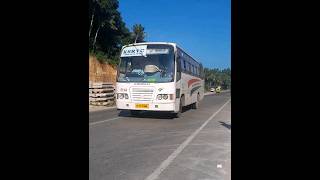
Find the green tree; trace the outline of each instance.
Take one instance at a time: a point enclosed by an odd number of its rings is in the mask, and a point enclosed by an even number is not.
[[[144,41],[145,35],[144,28],[141,24],[135,25],[132,32],[126,27],[125,23],[122,19],[120,12],[118,11],[119,5],[118,0],[89,0],[89,16],[88,20],[89,38],[89,49],[90,53],[99,57],[99,60],[106,61],[112,64],[117,64],[118,62],[120,51],[122,46],[128,44],[135,42],[135,41],[140,42]]]
[[[231,86],[231,69],[229,68],[220,70],[216,68],[212,69],[206,68],[204,68],[205,80],[205,87],[208,91],[211,87],[221,86],[224,89],[229,89]]]
[[[113,64],[117,63],[118,59],[118,55],[122,46],[130,41],[126,40],[130,38],[130,31],[125,25],[118,10],[119,4],[118,0],[89,0],[89,51],[94,54],[98,56],[100,60],[108,60]]]
[[[133,26],[133,33],[134,41],[135,43],[144,42],[144,39],[146,35],[144,31],[146,29],[140,24],[136,24],[134,25]]]

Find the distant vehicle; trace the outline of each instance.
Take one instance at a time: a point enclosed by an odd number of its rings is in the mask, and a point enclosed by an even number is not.
[[[215,92],[215,88],[211,88],[210,91],[211,92]]]
[[[202,64],[197,61],[185,52],[178,46],[174,43],[158,42],[146,42],[144,43],[137,43],[124,46],[121,51],[120,60],[117,73],[116,94],[116,102],[118,110],[125,109],[130,110],[131,114],[136,115],[141,111],[165,111],[173,113],[178,117],[180,116],[183,106],[191,105],[194,109],[198,108],[200,102],[204,96],[204,76]]]
[[[218,86],[216,89],[216,93],[220,93],[221,91],[221,86]]]

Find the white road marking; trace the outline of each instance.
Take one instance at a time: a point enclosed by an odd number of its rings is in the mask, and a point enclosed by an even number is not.
[[[179,146],[168,158],[161,163],[159,167],[152,172],[145,180],[153,180],[157,179],[162,172],[170,165],[173,161],[185,148],[204,127],[220,112],[230,101],[230,98],[225,104],[221,106],[218,110],[207,119],[202,125]]]
[[[113,118],[104,120],[91,123],[89,123],[89,125],[93,125],[102,123],[107,122],[121,118],[122,117],[115,117],[117,118]]]

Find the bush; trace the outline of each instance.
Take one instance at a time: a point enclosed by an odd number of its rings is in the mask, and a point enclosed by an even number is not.
[[[108,60],[104,53],[101,51],[97,51],[95,54],[96,57],[99,62],[102,63],[109,61]]]
[[[94,56],[95,56],[100,63],[107,63],[114,67],[116,67],[118,65],[119,61],[119,57],[115,56],[116,57],[107,57],[107,55],[101,51],[97,51],[95,52],[91,51],[90,50],[89,55]]]

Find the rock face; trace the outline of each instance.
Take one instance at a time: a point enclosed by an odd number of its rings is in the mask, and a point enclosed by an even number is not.
[[[116,76],[117,72],[116,67],[112,67],[112,66],[106,63],[101,63],[93,56],[89,56],[89,81],[94,82],[111,82],[115,85],[116,80]]]

